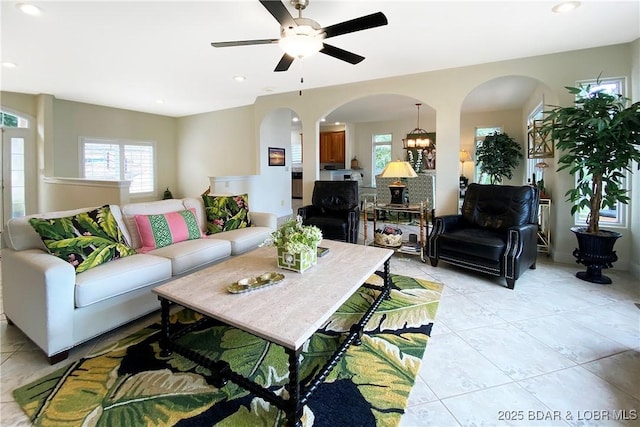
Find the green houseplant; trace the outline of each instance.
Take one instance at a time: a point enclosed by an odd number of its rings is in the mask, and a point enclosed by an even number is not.
[[[625,170],[631,172],[632,161],[640,162],[640,101],[630,105],[628,98],[601,90],[592,90],[591,85],[565,88],[577,98],[572,106],[565,107],[555,106],[546,113],[541,130],[553,139],[560,153],[558,171],[567,170],[575,180],[575,186],[566,193],[567,201],[572,202],[571,215],[583,209],[588,209],[587,227],[572,227],[578,239],[579,247],[573,253],[578,262],[587,266],[587,271],[577,273],[578,278],[597,283],[611,283],[610,279],[601,275],[601,269],[610,267],[617,259],[613,246],[620,233],[599,229],[600,211],[607,208],[613,209],[619,203],[628,204],[629,198],[623,184]]]
[[[513,171],[523,157],[522,152],[522,147],[512,138],[508,134],[496,132],[486,136],[482,142],[476,149],[476,156],[481,173],[488,174],[491,184],[501,183],[503,176],[511,180]]]

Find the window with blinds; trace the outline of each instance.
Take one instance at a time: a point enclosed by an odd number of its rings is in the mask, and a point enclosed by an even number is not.
[[[108,180],[131,180],[130,193],[140,195],[155,192],[155,144],[151,142],[144,142],[117,140],[89,138],[81,138],[81,169],[84,177],[89,179]]]
[[[300,143],[293,143],[292,146],[292,164],[301,164],[302,162],[302,144]]]

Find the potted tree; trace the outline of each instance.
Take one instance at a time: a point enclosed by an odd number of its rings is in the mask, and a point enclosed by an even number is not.
[[[578,238],[578,247],[573,253],[578,263],[584,264],[587,268],[586,272],[578,272],[576,276],[592,283],[611,284],[611,279],[602,275],[601,270],[610,267],[618,259],[613,247],[621,233],[599,229],[600,211],[608,208],[613,210],[618,202],[628,204],[629,198],[623,184],[625,170],[631,172],[632,161],[640,162],[640,101],[632,104],[625,97],[608,93],[603,90],[592,90],[591,85],[565,88],[577,98],[573,106],[565,107],[555,106],[546,113],[541,130],[553,139],[560,153],[558,171],[567,170],[575,180],[575,186],[566,193],[567,201],[572,202],[571,215],[583,209],[588,209],[587,226],[570,228]]]
[[[480,172],[488,174],[491,184],[501,183],[503,176],[511,180],[513,171],[523,157],[521,145],[507,134],[496,132],[486,136],[476,150],[476,157],[479,164]]]

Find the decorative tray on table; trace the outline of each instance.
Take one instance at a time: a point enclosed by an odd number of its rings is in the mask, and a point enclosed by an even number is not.
[[[244,278],[235,282],[228,286],[228,291],[235,294],[248,292],[273,285],[283,280],[285,276],[281,273],[269,272],[256,277],[248,278]]]

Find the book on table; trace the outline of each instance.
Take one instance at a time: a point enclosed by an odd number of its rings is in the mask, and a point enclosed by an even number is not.
[[[404,242],[403,243],[399,249],[401,252],[414,253],[420,252],[420,243]]]

